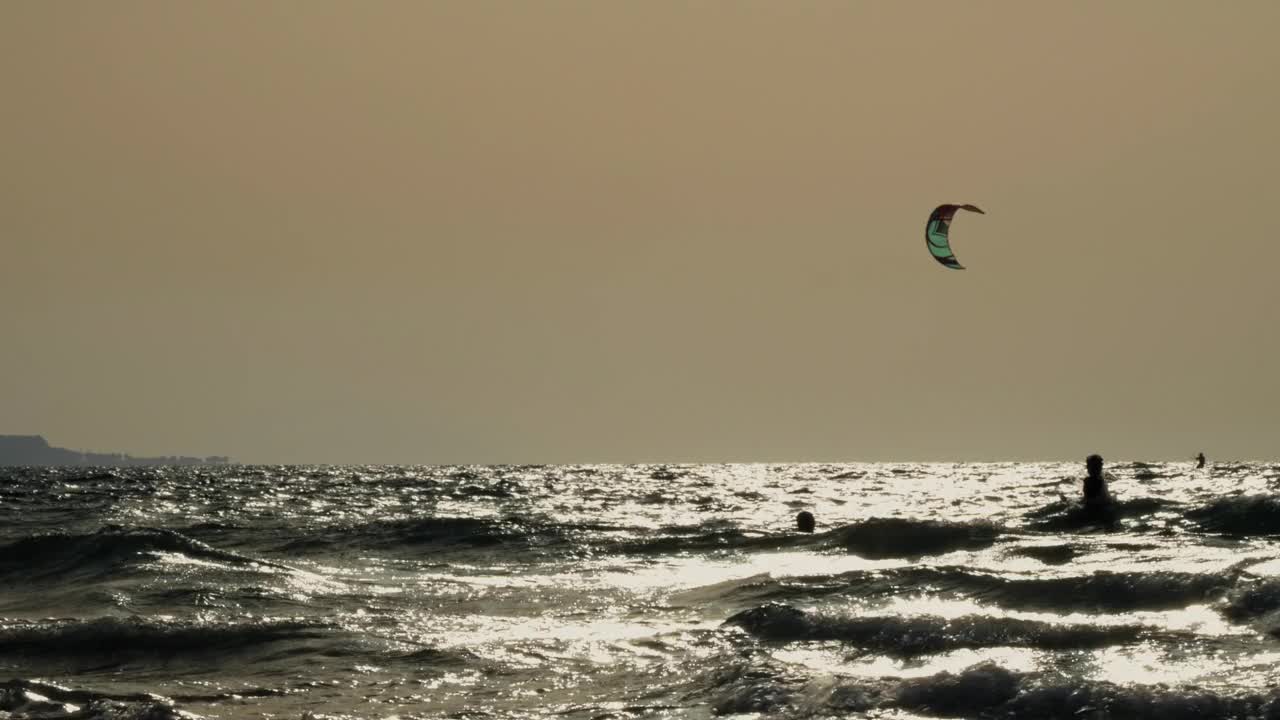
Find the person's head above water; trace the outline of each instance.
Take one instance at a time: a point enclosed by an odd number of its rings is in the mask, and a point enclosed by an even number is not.
[[[1103,466],[1103,458],[1097,454],[1091,454],[1086,459],[1086,467],[1088,472],[1091,477],[1101,477]]]
[[[816,524],[814,515],[808,511],[801,511],[796,516],[796,525],[799,532],[810,533],[814,532]]]

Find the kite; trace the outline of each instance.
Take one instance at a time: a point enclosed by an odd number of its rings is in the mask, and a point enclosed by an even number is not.
[[[965,269],[959,263],[949,245],[949,228],[953,217],[959,209],[985,214],[982,210],[971,204],[959,205],[946,204],[938,206],[930,215],[926,227],[926,241],[930,252],[937,261],[948,268],[957,269]]]

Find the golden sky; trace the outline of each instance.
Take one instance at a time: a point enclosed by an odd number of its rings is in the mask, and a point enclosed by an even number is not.
[[[0,433],[43,433],[57,446],[149,454],[223,454],[263,462],[541,462],[1084,458],[1277,457],[1280,432],[1277,217],[1280,155],[1280,4],[1271,0],[1107,2],[560,1],[54,2],[0,2],[0,389]],[[928,211],[941,202],[976,203],[989,213],[959,215],[951,239],[965,271],[948,271],[929,258],[922,234]]]

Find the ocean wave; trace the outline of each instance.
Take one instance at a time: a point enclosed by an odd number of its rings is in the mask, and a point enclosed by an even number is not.
[[[1280,534],[1280,498],[1272,495],[1256,494],[1223,498],[1188,512],[1186,516],[1206,531],[1231,535],[1273,535]]]
[[[807,534],[778,534],[774,535],[746,531],[733,527],[717,527],[713,525],[706,529],[685,534],[673,534],[671,529],[666,529],[651,539],[631,540],[601,544],[603,549],[631,554],[652,555],[665,555],[682,552],[741,551],[765,551],[789,548],[820,545],[823,541]]]
[[[1222,608],[1223,615],[1232,620],[1242,622],[1271,615],[1280,609],[1280,579],[1269,578],[1247,582],[1228,596]]]
[[[683,695],[685,700],[698,700],[707,704],[715,715],[772,714],[794,708],[799,698],[798,692],[804,683],[804,678],[792,669],[759,655],[745,658],[735,658],[728,662],[712,663],[710,669],[703,669],[690,677],[691,689]]]
[[[45,683],[20,679],[13,679],[0,684],[0,711],[6,717],[51,720],[191,720],[196,716],[176,709],[169,699],[148,695],[114,695],[72,690]]]
[[[1090,649],[1135,642],[1152,630],[1138,625],[1091,626],[1055,624],[1029,620],[983,616],[967,616],[951,619],[933,616],[846,616],[807,612],[782,604],[769,604],[736,614],[726,620],[724,624],[736,626],[761,639],[784,642],[811,641],[836,641],[897,657],[910,657],[953,650],[998,647],[1022,647],[1051,650]]]
[[[767,551],[794,548],[827,549],[837,547],[875,547],[869,538],[879,529],[891,533],[892,521],[882,526],[873,520],[864,528],[850,526],[819,534],[788,532],[773,533],[742,529],[730,520],[713,519],[698,525],[668,526],[657,529],[586,522],[555,522],[534,517],[509,516],[501,517],[443,517],[391,520],[327,528],[284,543],[276,549],[282,552],[324,552],[347,549],[424,552],[508,549],[538,553],[586,551],[659,556],[682,552]],[[982,527],[958,526],[954,529],[931,533],[925,521],[906,521],[912,524],[900,530],[897,550],[880,550],[904,557],[917,556],[941,548],[954,549],[986,546]]]
[[[1172,688],[1165,686],[1122,685],[1108,682],[1074,682],[1034,675],[1015,673],[988,662],[961,671],[902,681],[893,692],[886,705],[917,712],[950,717],[981,717],[1032,718],[1048,720],[1078,720],[1082,718],[1124,718],[1128,720],[1223,720],[1254,717],[1269,718],[1280,716],[1280,702],[1274,694],[1223,695],[1192,687]]]
[[[864,600],[895,594],[907,588],[899,584],[899,575],[892,571],[855,571],[834,575],[822,575],[775,577],[768,572],[687,590],[675,594],[669,599],[673,604],[695,606],[718,602],[731,606],[762,602],[800,601],[829,596],[852,595]],[[933,571],[920,567],[919,572],[931,576]]]
[[[1232,720],[1280,717],[1280,692],[1224,694],[1193,687],[1124,685],[1103,681],[1074,681],[1044,673],[1014,672],[988,660],[961,670],[908,679],[878,678],[807,677],[760,654],[751,653],[744,659],[727,660],[690,678],[695,687],[684,697],[704,701],[715,715],[758,713],[773,717],[876,716],[903,712],[935,717],[1028,719],[1041,720],[1119,719],[1132,720]]]
[[[1067,531],[1118,528],[1125,519],[1143,518],[1176,506],[1173,502],[1155,498],[1142,497],[1130,499],[1119,499],[1102,507],[1087,507],[1077,501],[1064,498],[1027,513],[1028,526],[1038,531]]]
[[[961,523],[899,518],[874,518],[814,534],[792,532],[768,533],[744,530],[730,523],[711,521],[701,526],[665,527],[652,538],[622,541],[611,548],[627,553],[654,554],[724,550],[747,551],[769,551],[794,548],[825,549],[840,549],[869,558],[912,558],[964,550],[979,550],[993,545],[1001,531],[997,526],[986,522]]]
[[[956,674],[944,672],[933,676],[903,681],[893,692],[893,704],[901,708],[946,716],[973,716],[991,711],[1015,698],[1019,691],[1020,676],[993,663],[984,663],[966,669]]]
[[[451,498],[461,500],[479,498],[505,499],[514,497],[519,487],[516,483],[503,479],[499,479],[488,485],[471,483],[452,489],[449,493]]]
[[[134,565],[149,560],[157,553],[177,553],[191,558],[243,565],[263,562],[248,557],[221,550],[171,530],[155,528],[126,528],[118,526],[106,526],[93,533],[72,533],[58,532],[27,537],[0,547],[0,578],[20,579],[25,581],[62,579],[77,574],[96,576],[116,571],[119,567]]]
[[[1242,718],[1280,718],[1280,701],[1273,695],[1246,694],[1242,695],[1223,695],[1196,688],[1172,688],[1161,686],[1123,685],[1107,682],[1077,682],[1024,680],[1017,695],[995,708],[1001,716],[1020,718],[1043,718],[1047,720],[1078,720],[1083,717],[1110,718],[1123,718],[1135,720],[1236,720]]]
[[[798,601],[830,596],[853,596],[863,600],[907,594],[965,598],[1010,609],[1031,611],[1117,613],[1139,610],[1167,610],[1217,600],[1233,588],[1241,574],[1236,570],[1204,574],[1162,571],[1144,573],[1099,571],[1086,575],[1050,578],[1012,577],[955,567],[911,567],[871,571],[856,571],[834,575],[775,577],[765,574],[688,591],[672,598],[694,597],[700,602],[721,602],[729,604],[766,601]]]
[[[122,664],[163,663],[178,659],[194,660],[207,659],[218,662],[236,654],[260,649],[280,643],[294,644],[333,640],[333,628],[324,624],[291,620],[263,620],[224,624],[135,618],[126,619],[100,618],[86,621],[50,621],[11,623],[0,629],[0,658],[78,670],[110,668]],[[327,652],[341,654],[336,648],[328,648]]]
[[[1087,575],[1045,578],[1033,577],[1010,577],[958,568],[911,568],[890,573],[890,587],[909,587],[935,594],[961,596],[1011,609],[1062,612],[1118,613],[1139,610],[1168,610],[1213,600],[1233,586],[1238,576],[1236,572],[1202,574],[1166,571],[1140,572],[1097,571]]]
[[[515,516],[502,517],[437,517],[376,521],[354,525],[326,528],[287,543],[280,548],[284,552],[326,551],[352,549],[414,552],[510,549],[531,550],[565,546],[571,534],[592,529],[590,525],[570,526]]]
[[[933,582],[940,586],[959,590],[966,596],[1014,609],[1066,612],[1089,612],[1112,613],[1139,610],[1161,610],[1174,609],[1215,599],[1235,584],[1238,573],[1202,574],[1169,571],[1137,572],[1097,571],[1089,575],[1049,578],[1009,578],[955,570],[941,573],[939,578]]]
[[[1057,565],[1066,564],[1080,555],[1083,551],[1075,545],[1040,545],[1019,547],[1009,550],[1010,554],[1032,558],[1049,565]]]
[[[954,523],[941,521],[897,518],[873,518],[868,520],[838,528],[825,534],[830,542],[858,555],[870,558],[909,558],[940,554],[961,550],[979,550],[992,546],[1001,533],[999,526],[985,522]]]
[[[427,647],[405,654],[399,655],[395,659],[401,661],[436,668],[447,669],[469,664],[484,664],[483,660],[473,652],[465,649],[459,649],[443,650],[431,647]]]

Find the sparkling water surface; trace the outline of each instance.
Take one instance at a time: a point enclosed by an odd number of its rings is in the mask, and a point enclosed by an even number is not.
[[[1226,462],[1198,471],[1187,462],[1109,463],[1116,504],[1108,513],[1086,513],[1076,506],[1083,463],[378,467],[0,468],[0,717],[212,717],[507,718],[758,717],[1184,718],[1279,717],[1280,619],[1280,465]],[[797,533],[793,517],[803,509],[817,515],[817,533]]]

